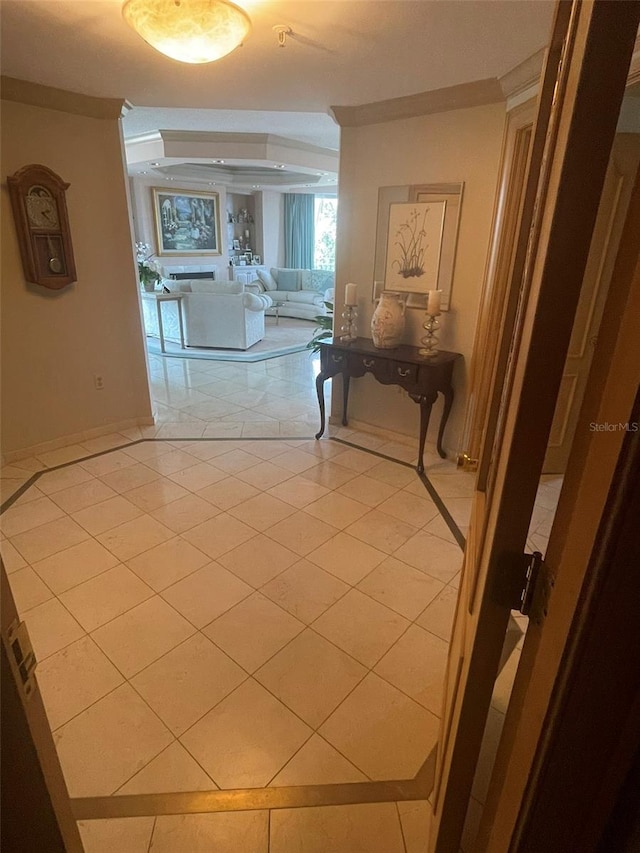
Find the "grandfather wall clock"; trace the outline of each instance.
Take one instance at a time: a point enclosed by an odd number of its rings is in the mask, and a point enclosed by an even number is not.
[[[29,281],[51,289],[59,289],[77,280],[65,195],[68,184],[47,167],[33,164],[23,167],[7,179],[20,248],[25,278]]]

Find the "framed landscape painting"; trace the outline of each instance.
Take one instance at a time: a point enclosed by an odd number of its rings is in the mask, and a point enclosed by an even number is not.
[[[157,254],[161,256],[182,255],[221,255],[219,211],[219,194],[215,193],[186,190],[170,191],[163,188],[153,188],[153,202],[158,248]]]

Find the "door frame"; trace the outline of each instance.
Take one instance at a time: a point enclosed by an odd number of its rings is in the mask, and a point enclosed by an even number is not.
[[[638,433],[592,429],[590,424],[639,422],[637,392],[640,382],[640,340],[637,335],[637,318],[640,314],[640,170],[628,211],[588,385],[545,561],[554,580],[545,622],[530,622],[515,679],[478,836],[478,850],[535,851],[545,849],[567,849],[567,837],[582,851],[594,849],[634,751],[640,744],[640,626],[637,610],[637,568],[640,540],[637,533],[638,510],[630,531],[626,519],[637,496],[628,480],[628,469],[634,464],[638,481]],[[603,697],[601,686],[613,688]],[[626,551],[618,550],[624,536]]]
[[[552,83],[553,101],[548,128],[543,121],[537,124],[533,151],[544,135],[540,175],[532,174],[536,189],[531,221],[523,217],[519,237],[519,251],[525,238],[527,247],[513,337],[507,333],[501,344],[501,356],[508,349],[507,370],[500,372],[502,388],[495,385],[480,464],[475,512],[482,506],[481,493],[486,490],[486,504],[473,521],[469,539],[477,551],[467,555],[449,661],[447,695],[437,773],[430,849],[438,853],[458,849],[464,812],[469,796],[510,607],[509,585],[521,560],[554,410],[597,211],[640,16],[640,8],[632,4],[587,0],[558,4],[542,95]],[[558,76],[554,71],[559,47],[563,55]]]
[[[48,721],[41,693],[36,678],[30,677],[24,682],[17,659],[18,647],[25,654],[29,646],[28,634],[22,633],[18,640],[19,646],[15,647],[15,630],[20,624],[26,633],[19,617],[4,565],[0,558],[0,630],[2,637],[2,677],[3,693],[2,738],[7,755],[3,754],[2,771],[2,839],[9,849],[38,849],[71,853],[82,853],[84,849]],[[13,846],[18,841],[20,848]]]
[[[640,133],[617,133],[612,150],[584,277],[578,310],[563,375],[563,382],[571,383],[561,405],[562,390],[557,404],[544,463],[543,473],[560,474],[565,473],[584,396],[604,311],[608,309],[608,295],[640,160]]]
[[[492,238],[481,297],[478,320],[470,366],[468,401],[462,443],[463,451],[459,458],[459,465],[466,471],[476,471],[480,455],[493,382],[497,369],[501,331],[512,324],[519,290],[510,287],[516,265],[522,262],[517,240],[521,220],[526,209],[530,210],[531,194],[527,192],[529,170],[532,158],[533,133],[537,107],[536,100],[532,98],[508,112],[501,158],[499,187],[492,227]]]

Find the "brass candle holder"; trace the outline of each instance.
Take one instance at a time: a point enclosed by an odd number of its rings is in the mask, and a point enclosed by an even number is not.
[[[432,358],[438,355],[438,337],[436,333],[440,327],[440,323],[438,319],[439,314],[431,314],[427,313],[425,321],[422,326],[425,332],[424,336],[420,339],[422,345],[419,349],[419,355],[428,358]]]
[[[355,340],[357,337],[357,307],[355,306],[345,305],[344,309],[341,314],[342,319],[340,341],[345,342],[349,342]]]

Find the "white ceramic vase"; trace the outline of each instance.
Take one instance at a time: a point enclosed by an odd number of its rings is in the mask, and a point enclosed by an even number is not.
[[[372,317],[371,328],[373,342],[375,347],[383,349],[395,348],[401,343],[405,326],[405,303],[399,299],[399,294],[390,292],[382,292],[380,299]]]

